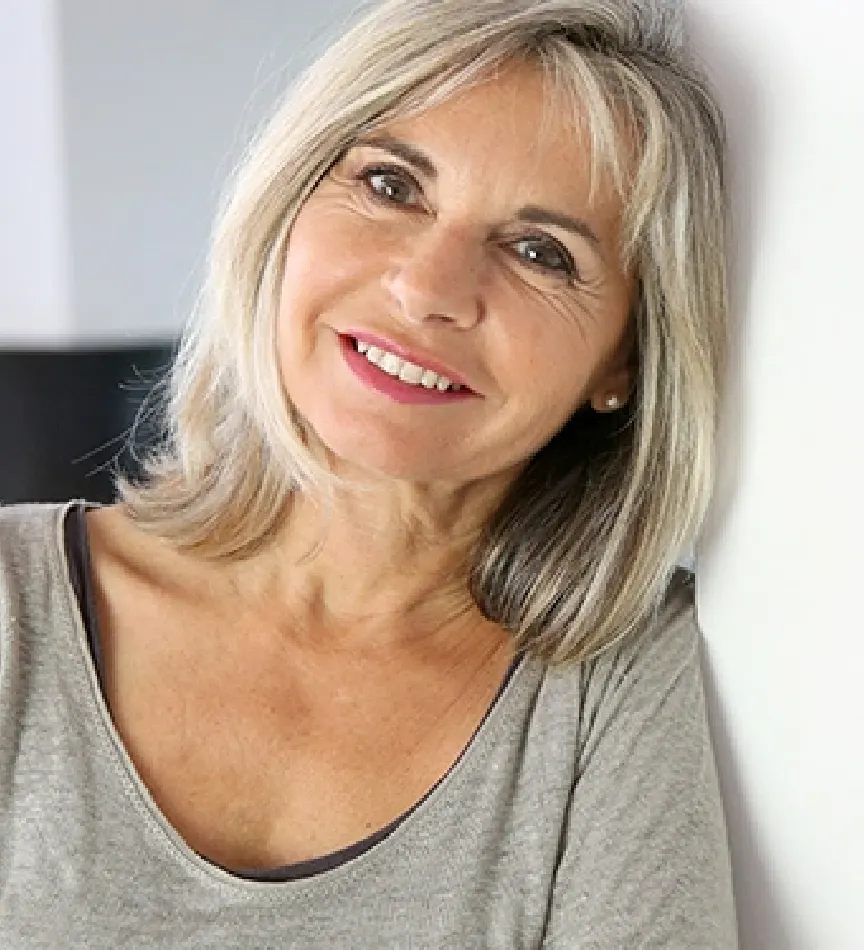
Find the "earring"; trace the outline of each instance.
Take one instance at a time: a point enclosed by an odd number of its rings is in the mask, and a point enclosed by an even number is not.
[[[618,395],[611,395],[606,397],[605,401],[605,405],[606,409],[611,411],[616,410],[620,407],[620,401]]]

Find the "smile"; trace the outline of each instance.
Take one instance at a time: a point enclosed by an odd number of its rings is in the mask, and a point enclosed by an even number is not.
[[[398,403],[416,406],[443,406],[479,399],[479,395],[462,383],[454,383],[450,378],[387,351],[367,341],[361,341],[348,334],[340,334],[338,338],[341,351],[346,363],[355,376],[365,387]]]
[[[415,386],[421,386],[427,389],[436,389],[441,392],[450,391],[458,391],[462,389],[461,385],[454,383],[445,376],[438,374],[431,370],[410,362],[363,341],[354,340],[353,344],[356,350],[361,354],[371,363],[389,375],[397,378],[403,382]]]

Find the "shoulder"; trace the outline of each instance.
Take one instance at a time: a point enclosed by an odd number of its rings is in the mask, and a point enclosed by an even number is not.
[[[598,757],[638,756],[637,746],[664,760],[666,768],[688,771],[712,755],[701,661],[701,638],[696,613],[694,576],[681,570],[673,578],[663,602],[651,623],[638,634],[624,639],[588,663],[583,673],[580,726],[580,764],[582,769],[590,768]]]
[[[52,504],[0,506],[0,672],[7,673],[15,667],[11,657],[26,643],[26,653],[35,648],[37,640],[64,618],[69,618],[71,590],[63,552],[63,528],[65,515],[75,502],[62,504]]]
[[[577,773],[581,773],[598,759],[633,740],[635,736],[659,738],[659,734],[673,729],[692,733],[694,743],[704,743],[705,715],[700,653],[700,637],[695,608],[695,581],[692,573],[683,569],[676,571],[653,618],[637,633],[623,638],[588,660],[543,667],[540,706],[553,721],[552,740],[560,743],[562,735],[570,736],[575,748]]]
[[[595,689],[602,688],[605,693],[638,682],[650,684],[678,676],[682,669],[698,665],[699,645],[699,633],[695,605],[695,579],[691,572],[679,568],[672,577],[664,598],[651,619],[639,632],[625,637],[611,645],[586,663],[586,672]]]
[[[103,594],[107,595],[116,590],[135,590],[136,596],[145,594],[149,597],[166,598],[188,590],[195,585],[205,589],[212,572],[208,573],[208,563],[179,549],[159,535],[142,529],[121,503],[89,511],[87,515],[87,531],[90,560],[94,577]]]
[[[583,694],[587,686],[591,686],[594,692],[614,692],[629,683],[667,677],[675,671],[698,660],[700,638],[695,607],[695,579],[692,572],[679,567],[673,575],[662,599],[654,614],[638,632],[623,637],[586,660],[551,666],[547,674],[572,683],[572,688]]]
[[[75,502],[59,504],[20,504],[5,506],[0,505],[0,579],[6,580],[18,576],[34,580],[50,569],[51,553],[56,550],[61,538],[65,514]]]
[[[618,736],[624,742],[636,732],[664,732],[673,722],[677,730],[694,729],[693,741],[704,742],[704,698],[700,656],[700,636],[695,607],[695,581],[692,572],[681,569],[674,574],[662,602],[650,622],[637,633],[623,638],[592,658],[576,665],[562,667],[557,676],[569,683],[569,691],[574,698],[578,697],[578,722],[581,768],[585,767],[600,748],[608,749]]]
[[[572,794],[565,851],[557,876],[549,945],[606,947],[655,946],[732,948],[737,945],[726,828],[705,705],[692,575],[678,573],[652,623],[639,634],[623,640],[581,667],[577,779]]]
[[[77,502],[68,502],[64,503],[47,503],[0,505],[0,543],[4,546],[30,543],[44,537],[61,521],[65,512]]]
[[[691,662],[698,652],[699,629],[696,620],[696,600],[695,579],[692,573],[681,568],[673,575],[662,602],[651,619],[637,633],[624,637],[601,652],[587,663],[594,675],[628,676],[642,678],[647,676],[664,675],[681,664]]]

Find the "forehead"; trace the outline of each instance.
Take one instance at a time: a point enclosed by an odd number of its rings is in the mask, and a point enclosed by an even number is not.
[[[495,183],[517,192],[542,190],[546,196],[600,205],[621,204],[596,143],[588,110],[575,94],[552,82],[540,65],[513,59],[439,102],[433,89],[424,105],[382,124],[374,131],[411,142],[425,151],[444,175],[471,175],[486,182],[490,187]]]

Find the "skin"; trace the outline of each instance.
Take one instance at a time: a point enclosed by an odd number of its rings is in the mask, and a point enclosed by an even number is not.
[[[390,635],[426,604],[439,626],[441,600],[465,605],[464,562],[479,529],[523,465],[586,401],[602,412],[610,394],[624,403],[633,384],[628,327],[634,280],[619,263],[621,203],[610,187],[601,186],[590,203],[588,157],[575,128],[554,113],[538,124],[548,96],[539,72],[527,64],[511,64],[486,82],[417,117],[392,122],[347,152],[301,209],[290,236],[282,285],[278,345],[285,390],[334,468],[359,490],[343,493],[317,558],[297,571],[303,548],[317,541],[315,509],[300,500],[273,566],[291,564],[290,576],[273,587],[306,582],[303,597],[356,633],[360,618],[379,616]],[[338,345],[338,333],[365,330],[433,355],[457,371],[480,397],[442,407],[399,404],[363,386],[347,367]],[[597,242],[557,226],[529,224],[518,218],[527,206],[547,209],[585,222]],[[421,153],[435,170],[422,169],[392,151],[403,144]],[[356,563],[356,551],[365,552],[361,571]],[[562,267],[568,254],[576,270]]]
[[[631,381],[620,352],[634,287],[618,261],[621,202],[605,187],[589,207],[589,161],[570,123],[552,118],[537,129],[546,96],[542,79],[531,66],[511,66],[480,86],[418,117],[391,123],[365,139],[373,143],[391,138],[423,153],[434,166],[434,177],[392,154],[386,143],[365,145],[362,139],[318,186],[297,217],[290,237],[281,296],[280,357],[287,394],[335,459],[339,470],[357,476],[452,486],[492,479],[509,482],[521,462],[535,453],[586,399],[600,408],[605,395],[626,396]],[[336,331],[364,328],[433,354],[462,373],[483,398],[441,407],[401,406],[366,390],[347,371],[335,347]],[[520,210],[533,205],[583,219],[599,240],[597,244],[552,225],[528,225],[516,219]],[[556,241],[572,256],[578,274],[530,264],[531,250],[551,265],[559,254]]]
[[[393,122],[347,152],[311,195],[295,221],[286,253],[278,332],[278,354],[286,392],[304,419],[310,437],[348,483],[324,534],[318,507],[301,496],[273,543],[244,561],[209,563],[140,531],[119,506],[88,514],[94,579],[105,662],[107,702],[123,744],[157,805],[191,848],[230,868],[278,865],[335,851],[386,825],[417,802],[457,759],[485,714],[513,657],[506,633],[480,615],[466,591],[466,564],[478,530],[527,459],[586,401],[601,412],[609,394],[625,401],[632,385],[628,322],[634,282],[618,263],[621,204],[603,183],[590,203],[587,158],[577,132],[554,111],[539,124],[546,95],[539,75],[526,65],[511,65],[486,82],[421,115]],[[444,406],[402,405],[364,387],[345,364],[337,333],[360,328],[434,355],[461,373],[477,396]],[[530,205],[581,220],[593,240],[557,225],[520,220]],[[425,156],[425,170],[405,160],[405,145]]]

